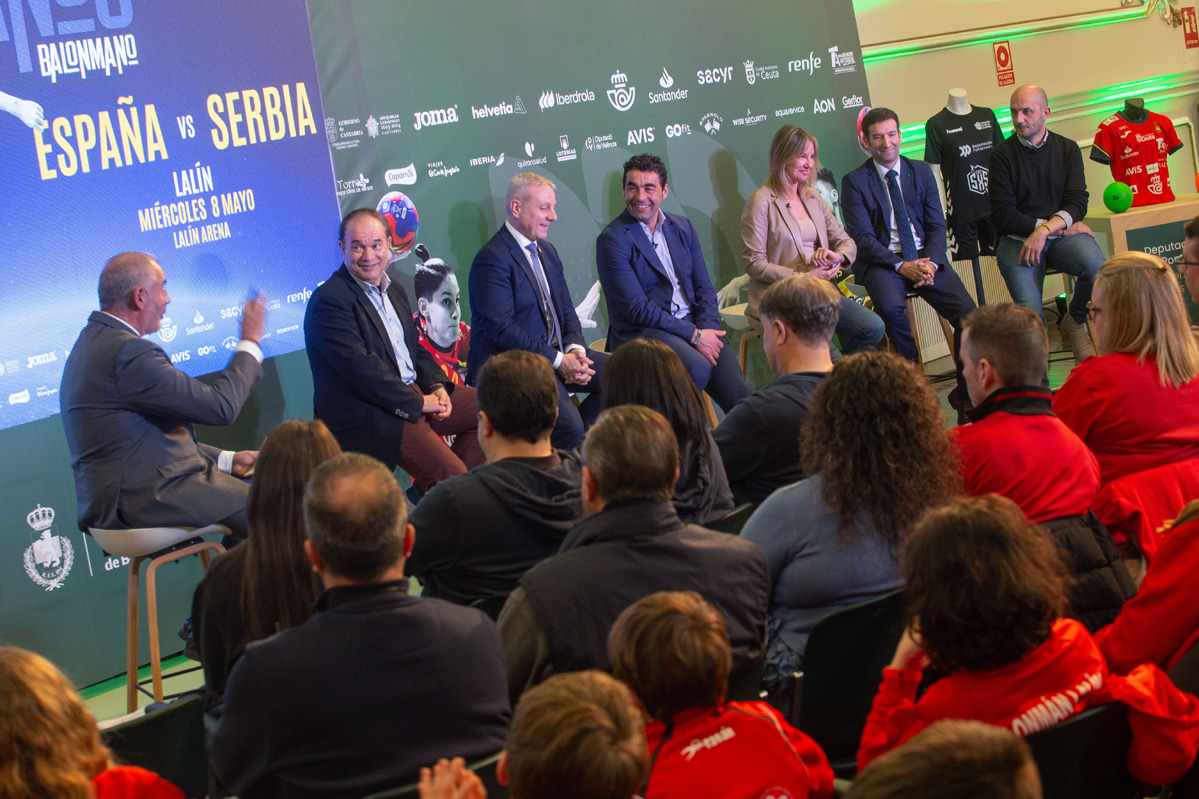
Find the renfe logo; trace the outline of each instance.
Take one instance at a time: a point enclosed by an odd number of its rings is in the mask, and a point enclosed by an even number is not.
[[[129,26],[133,18],[133,0],[96,0],[95,5],[95,19],[81,18],[54,20],[50,0],[27,0],[28,10],[39,38],[45,38],[87,35],[96,31],[96,21],[106,30],[119,30]],[[20,73],[31,72],[33,68],[30,45],[28,20],[21,0],[8,0],[9,19],[6,24],[2,11],[0,14],[0,43],[12,40]],[[68,2],[57,2],[58,6],[83,6],[88,0],[68,0]],[[118,6],[115,14],[111,10],[112,5]],[[71,12],[72,17],[79,13]]]

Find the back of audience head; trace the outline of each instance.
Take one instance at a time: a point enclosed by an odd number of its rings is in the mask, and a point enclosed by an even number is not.
[[[1151,355],[1155,357],[1161,383],[1178,387],[1192,379],[1199,371],[1199,345],[1191,331],[1177,278],[1167,264],[1157,256],[1141,252],[1119,253],[1107,261],[1096,276],[1092,299],[1097,350],[1102,355],[1116,352],[1134,354],[1142,361]]]
[[[101,743],[94,719],[66,677],[50,662],[37,654],[13,647],[0,647],[0,797],[53,797],[57,799],[91,799],[94,795],[90,780],[109,767],[109,754]]]
[[[607,408],[632,404],[645,406],[662,414],[668,421],[674,432],[681,452],[685,453],[690,462],[706,462],[711,456],[711,444],[708,435],[702,397],[677,354],[664,343],[655,339],[637,338],[622,345],[610,356],[604,367],[604,387]]]
[[[264,441],[256,462],[247,500],[247,519],[250,535],[245,545],[245,577],[242,587],[242,613],[253,641],[277,632],[275,627],[263,628],[263,618],[274,618],[280,630],[295,626],[306,620],[312,613],[312,604],[320,590],[304,552],[305,530],[303,511],[303,498],[307,483],[318,465],[341,452],[336,440],[322,421],[288,420],[274,428]]]
[[[583,482],[584,504],[588,508],[618,502],[641,500],[670,501],[678,474],[679,455],[677,441],[664,416],[654,410],[638,405],[624,405],[605,410],[587,434],[582,449],[584,463]]]
[[[1006,303],[980,307],[962,319],[961,355],[971,401],[976,407],[997,388],[1042,385],[1046,374],[1048,359],[1048,339],[1044,325],[1037,313],[1026,307]]]
[[[937,399],[926,379],[901,357],[883,352],[861,352],[842,358],[815,392],[801,435],[801,451],[806,473],[821,476],[824,505],[839,519],[841,536],[853,536],[858,521],[865,517],[874,533],[893,543],[897,552],[905,533],[928,508],[942,503],[961,490]]]
[[[489,358],[483,365],[476,382],[477,405],[480,415],[479,428],[481,441],[487,429],[502,437],[534,444],[548,439],[558,416],[558,388],[553,369],[545,358],[523,350],[510,350]]]
[[[805,275],[793,275],[771,284],[761,296],[759,306],[764,328],[770,328],[774,322],[780,322],[806,346],[827,349],[840,317],[840,295],[829,281]]]
[[[1058,549],[1040,527],[1028,525],[1020,508],[1011,500],[994,494],[960,499],[928,513],[910,532],[903,559],[908,596],[910,622],[932,664],[945,674],[958,669],[977,670],[996,668],[1016,662],[1048,638],[1053,623],[1067,607],[1065,592],[1065,569]]]
[[[507,783],[511,799],[557,799],[565,795],[577,799],[631,799],[643,784],[649,769],[642,716],[626,686],[603,672],[593,670],[556,675],[523,694],[515,710],[506,750],[497,768],[501,783]]]
[[[695,591],[655,593],[626,608],[616,620],[609,634],[608,651],[615,676],[630,687],[652,718],[664,720],[691,708],[715,708],[723,701],[732,665],[729,637],[722,616]]]
[[[880,757],[855,778],[846,799],[910,799],[914,797],[935,797],[939,799],[1041,799],[1042,791],[1038,769],[1027,743],[1008,730],[978,721],[956,720],[940,720],[922,731],[904,745]]]
[[[403,494],[393,474],[379,461],[360,453],[344,453],[326,461],[315,470],[305,492],[304,509],[308,538],[305,550],[327,586],[332,582],[371,583],[402,570],[404,559],[410,551],[413,541],[412,526],[407,524],[407,511]]]

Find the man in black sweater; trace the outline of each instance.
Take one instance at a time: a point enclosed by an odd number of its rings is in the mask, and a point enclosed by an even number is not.
[[[1093,279],[1105,260],[1089,228],[1082,222],[1087,210],[1088,195],[1079,147],[1072,141],[1045,129],[1050,111],[1046,95],[1040,86],[1027,85],[1019,87],[1011,96],[1010,110],[1015,132],[993,151],[989,180],[992,220],[999,236],[996,252],[998,267],[1015,302],[1043,313],[1043,282],[1047,267],[1076,277],[1074,296],[1061,326],[1068,335],[1076,358],[1080,361],[1095,352],[1087,322],[1087,305],[1090,300]]]
[[[713,431],[736,502],[762,503],[775,489],[800,481],[805,475],[800,461],[799,435],[809,409],[812,394],[833,368],[828,346],[839,319],[840,295],[829,281],[802,275],[794,275],[772,284],[760,298],[763,345],[771,370],[780,377],[775,382],[739,402]]]
[[[479,413],[478,434],[487,464],[437,484],[417,505],[411,516],[417,539],[405,570],[425,583],[423,594],[462,604],[489,599],[503,600],[515,589],[522,575],[540,561],[558,552],[564,538],[582,517],[581,464],[576,453],[553,448],[550,438],[558,416],[559,396],[554,370],[547,358],[522,350],[510,350],[488,358],[479,371],[476,387]]]

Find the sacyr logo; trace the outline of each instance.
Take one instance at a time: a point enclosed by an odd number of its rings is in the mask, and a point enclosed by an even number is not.
[[[618,71],[610,77],[614,88],[607,90],[608,98],[613,107],[622,112],[630,109],[635,101],[635,87],[628,86],[628,77],[622,72]]]

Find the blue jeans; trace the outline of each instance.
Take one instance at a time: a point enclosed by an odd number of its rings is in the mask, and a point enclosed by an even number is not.
[[[1074,276],[1076,281],[1073,297],[1069,307],[1069,314],[1076,322],[1085,323],[1094,279],[1105,260],[1093,236],[1085,234],[1049,238],[1042,251],[1039,264],[1034,267],[1021,266],[1018,261],[1023,242],[1007,236],[1001,237],[995,251],[999,270],[1015,303],[1031,308],[1043,317],[1043,285],[1046,269],[1050,268]]]
[[[840,317],[835,331],[841,344],[841,351],[831,348],[834,359],[839,358],[841,353],[850,354],[863,348],[876,345],[882,340],[885,330],[883,320],[875,313],[847,297],[841,296]]]

